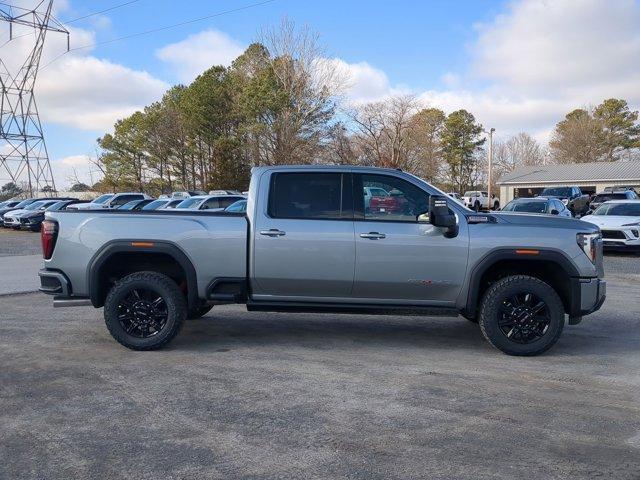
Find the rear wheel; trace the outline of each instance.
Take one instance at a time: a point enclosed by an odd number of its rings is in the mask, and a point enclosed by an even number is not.
[[[105,301],[104,310],[104,316],[107,327],[114,339],[126,347],[135,350],[152,350],[160,348],[172,340],[179,331],[187,315],[187,305],[184,296],[175,282],[165,275],[155,272],[138,272],[127,276],[117,282],[110,290]]]
[[[561,335],[564,325],[564,309],[561,299],[553,288],[539,279],[529,276],[517,275],[503,278],[492,285],[485,294],[481,303],[479,323],[484,336],[494,347],[509,355],[530,356],[541,354],[553,346]]]

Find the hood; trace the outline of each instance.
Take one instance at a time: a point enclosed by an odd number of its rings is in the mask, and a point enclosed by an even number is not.
[[[588,215],[581,218],[586,222],[591,223],[601,228],[607,228],[620,227],[623,225],[633,223],[640,223],[640,217],[630,216],[601,215]]]
[[[562,217],[554,215],[530,214],[520,213],[501,212],[490,214],[496,217],[500,221],[513,224],[535,227],[560,228],[571,229],[584,232],[597,231],[593,224],[580,220],[574,218]]]
[[[14,218],[19,216],[27,212],[29,212],[28,210],[20,209],[13,209],[15,210],[10,210],[4,213],[3,214],[3,215],[7,215]]]

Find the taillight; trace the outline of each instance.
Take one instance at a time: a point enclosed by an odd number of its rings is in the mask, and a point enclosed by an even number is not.
[[[47,260],[51,258],[54,250],[58,232],[58,226],[57,222],[49,220],[44,220],[41,225],[41,239],[43,255],[43,258]]]

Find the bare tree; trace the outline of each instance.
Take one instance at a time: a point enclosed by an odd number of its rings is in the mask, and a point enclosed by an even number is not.
[[[522,132],[510,138],[505,142],[496,142],[494,145],[494,168],[499,175],[513,171],[516,167],[542,165],[546,154],[545,149],[532,137],[526,133]]]
[[[329,61],[320,46],[319,37],[307,27],[297,29],[292,21],[284,19],[278,28],[266,30],[261,34],[261,41],[270,53],[271,70],[276,81],[281,100],[275,109],[271,109],[270,114],[263,117],[264,125],[262,133],[267,137],[268,163],[312,163],[317,155],[329,132],[330,123],[335,111],[335,99],[344,83],[339,70],[334,62]]]
[[[410,134],[415,124],[415,116],[418,110],[418,104],[414,96],[394,96],[386,101],[366,104],[348,113],[356,129],[354,139],[360,155],[364,163],[386,168],[401,168],[408,171],[419,173],[419,160],[415,154],[418,147],[414,137],[413,141]]]

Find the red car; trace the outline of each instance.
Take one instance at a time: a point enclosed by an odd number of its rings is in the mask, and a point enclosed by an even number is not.
[[[369,207],[371,213],[392,214],[404,214],[407,210],[409,203],[402,193],[397,190],[392,190],[389,194],[389,196],[374,196],[371,198]]]

